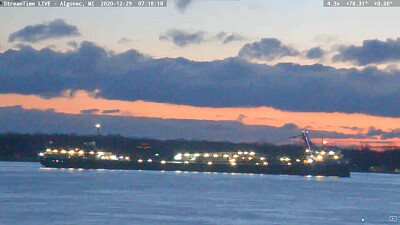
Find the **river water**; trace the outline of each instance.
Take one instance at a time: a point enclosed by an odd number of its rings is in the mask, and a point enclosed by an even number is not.
[[[172,224],[244,224],[282,224],[305,225],[316,224],[321,225],[338,224],[342,225],[363,224],[397,224],[389,221],[389,216],[398,216],[400,221],[400,175],[380,174],[352,173],[350,178],[239,174],[148,171],[83,170],[53,169],[42,168],[40,163],[0,162],[0,224]]]

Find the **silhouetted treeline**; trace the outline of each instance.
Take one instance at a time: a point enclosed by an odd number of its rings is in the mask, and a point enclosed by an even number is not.
[[[262,153],[267,153],[273,155],[288,155],[299,156],[304,152],[301,146],[287,145],[276,146],[272,145],[261,145],[245,143],[240,143],[201,141],[173,140],[160,140],[141,138],[130,138],[117,135],[97,136],[92,135],[88,136],[65,134],[25,134],[5,133],[0,135],[0,159],[7,160],[36,160],[38,153],[43,151],[47,148],[62,148],[66,149],[73,148],[90,148],[84,144],[95,140],[97,148],[112,152],[118,154],[123,154],[132,156],[145,154],[150,155],[158,154],[164,158],[170,158],[179,152],[206,152],[229,151],[246,151],[253,150]]]
[[[394,172],[395,170],[400,168],[400,150],[398,149],[382,151],[376,152],[378,151],[371,151],[368,147],[364,147],[360,149],[351,149],[343,150],[342,152],[346,158],[350,159],[353,165],[353,171],[362,171],[383,172]],[[400,172],[399,170],[395,172]]]
[[[73,148],[91,148],[84,144],[95,140],[97,148],[117,154],[127,155],[133,158],[140,157],[144,155],[153,156],[157,153],[159,158],[170,159],[179,152],[183,153],[233,151],[254,151],[267,154],[273,157],[287,156],[293,158],[301,158],[304,154],[304,147],[296,145],[282,145],[262,144],[240,143],[202,141],[176,140],[160,140],[141,138],[130,138],[117,135],[98,136],[90,135],[85,136],[69,134],[26,134],[4,133],[0,135],[0,160],[37,161],[37,157],[38,153],[43,151],[47,148],[62,148],[66,149]],[[348,149],[342,150],[342,154],[351,161],[355,171],[366,171],[377,170],[374,172],[391,172],[400,167],[400,149],[380,152],[372,151],[367,148],[360,149]]]

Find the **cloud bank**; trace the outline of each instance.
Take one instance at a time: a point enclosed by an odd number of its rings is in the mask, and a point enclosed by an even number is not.
[[[376,64],[388,62],[399,61],[400,59],[400,38],[395,39],[386,39],[386,41],[374,40],[365,40],[361,46],[357,46],[353,45],[349,46],[343,46],[339,49],[339,53],[332,58],[334,62],[340,61],[344,62],[346,61],[350,61],[362,66],[370,64]]]
[[[22,46],[17,50],[8,50],[0,55],[0,93],[33,94],[48,97],[62,96],[66,90],[84,90],[90,92],[98,90],[97,96],[109,99],[133,101],[137,100],[207,107],[247,107],[268,106],[283,110],[309,112],[329,112],[362,113],[373,115],[400,117],[400,84],[400,72],[396,70],[386,71],[371,67],[360,69],[338,69],[318,64],[312,65],[301,65],[290,63],[281,63],[273,66],[253,63],[239,58],[234,58],[205,62],[198,62],[180,58],[168,58],[154,59],[134,50],[118,54],[107,53],[104,49],[90,42],[82,42],[78,48],[64,53],[47,48],[36,50],[28,46]]]
[[[31,25],[25,27],[9,35],[8,42],[14,42],[16,41],[33,43],[49,39],[53,39],[65,37],[69,37],[80,36],[80,34],[77,27],[73,25],[68,25],[64,20],[60,19],[56,19],[56,20],[46,23]]]

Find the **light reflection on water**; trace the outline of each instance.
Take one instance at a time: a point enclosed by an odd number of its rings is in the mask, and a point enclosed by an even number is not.
[[[388,218],[392,215],[400,216],[400,175],[351,173],[352,178],[259,175],[220,173],[208,173],[145,171],[89,170],[48,169],[42,167],[37,163],[0,162],[0,224],[219,224],[329,224],[390,224]],[[360,221],[365,217],[365,222]]]

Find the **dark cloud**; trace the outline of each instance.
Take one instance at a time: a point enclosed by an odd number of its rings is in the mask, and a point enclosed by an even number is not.
[[[71,41],[66,44],[71,47],[76,48],[78,47],[78,43],[74,41]]]
[[[325,53],[325,52],[322,48],[318,47],[314,47],[307,51],[306,57],[310,59],[320,59],[324,57]]]
[[[246,44],[240,50],[238,54],[239,57],[249,59],[257,59],[272,60],[281,58],[287,56],[296,56],[300,53],[298,51],[288,46],[283,45],[280,40],[273,38],[262,38],[261,41]]]
[[[80,113],[87,114],[92,114],[100,111],[98,110],[100,109],[84,109],[86,110],[81,110]]]
[[[40,41],[48,39],[52,39],[66,37],[79,36],[80,34],[77,27],[72,25],[68,25],[63,19],[57,19],[53,21],[46,23],[31,25],[27,26],[22,29],[11,34],[9,36],[8,42],[12,42],[17,41],[34,43]]]
[[[118,113],[121,111],[119,109],[115,109],[113,110],[103,110],[102,113],[105,114]]]
[[[29,46],[22,46],[17,50],[10,49],[0,54],[0,93],[34,94],[46,97],[57,97],[67,90],[85,90],[91,92],[98,89],[97,97],[130,101],[139,100],[207,107],[249,107],[268,106],[283,110],[293,111],[362,113],[383,116],[400,117],[400,71],[386,71],[371,67],[360,69],[338,69],[318,64],[312,65],[301,65],[290,63],[282,63],[275,65],[255,64],[239,58],[229,58],[222,60],[198,62],[180,58],[167,58],[153,59],[133,50],[118,54],[107,53],[104,49],[89,42],[82,42],[79,48],[66,52],[58,52],[47,48],[36,50]]]
[[[229,35],[225,32],[220,32],[216,35],[217,39],[221,40],[223,44],[227,44],[234,41],[241,41],[245,40],[245,37],[240,34],[237,34],[233,33]]]
[[[232,34],[224,38],[223,43],[223,44],[227,44],[234,41],[241,41],[245,40],[245,37],[239,34]]]
[[[395,129],[391,131],[384,131],[381,129],[377,129],[374,127],[370,127],[366,135],[369,136],[381,136],[379,137],[383,140],[394,138],[399,138],[400,136],[400,127],[399,129]]]
[[[383,131],[381,129],[377,129],[374,127],[370,127],[366,135],[369,136],[377,136],[381,135]]]
[[[234,121],[207,121],[164,119],[136,117],[84,114],[79,115],[56,113],[50,111],[30,110],[25,110],[18,106],[0,108],[0,132],[39,133],[65,133],[88,134],[96,134],[92,124],[98,123],[102,123],[102,128],[101,133],[105,135],[110,134],[118,134],[130,137],[145,137],[161,139],[176,139],[221,141],[244,142],[256,142],[261,140],[271,142],[287,137],[291,137],[302,132],[293,125],[285,125],[281,127],[263,126],[250,126]],[[315,131],[310,130],[310,134],[311,138],[360,138],[360,135],[350,135],[333,132]]]
[[[386,41],[374,40],[364,40],[362,46],[357,46],[353,45],[349,46],[343,46],[339,48],[339,53],[333,57],[333,61],[350,61],[356,63],[357,65],[361,65],[376,64],[395,61],[400,61],[400,38],[396,39],[386,39]]]
[[[118,42],[118,44],[124,44],[132,42],[132,40],[125,37],[121,38]]]
[[[176,45],[182,47],[184,47],[190,44],[199,44],[203,42],[204,42],[204,38],[205,32],[201,31],[192,33],[181,30],[175,29],[171,29],[166,32],[167,33],[162,34],[159,36],[159,40],[167,41],[171,41],[172,42]]]
[[[193,3],[194,0],[175,0],[175,4],[176,10],[177,8],[180,12],[184,12],[187,9],[189,5]]]
[[[359,127],[354,127],[356,126],[352,127],[346,126],[341,126],[341,128],[348,129],[349,130],[361,132],[365,130],[364,129]]]
[[[394,130],[393,130],[389,132],[383,132],[381,136],[381,139],[384,140],[394,138],[399,138],[400,136],[400,129],[396,129]]]

